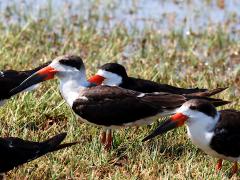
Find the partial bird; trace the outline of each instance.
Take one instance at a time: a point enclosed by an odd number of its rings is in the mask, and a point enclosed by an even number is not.
[[[224,159],[233,162],[232,170],[232,174],[237,173],[238,167],[237,163],[240,158],[240,111],[229,109],[217,111],[215,107],[208,101],[200,99],[193,99],[184,103],[169,120],[165,121],[159,125],[160,126],[149,135],[142,140],[146,141],[158,135],[166,133],[168,131],[186,124],[187,128],[188,135],[194,145],[195,145],[206,153],[210,155],[219,159],[216,167],[219,171],[222,167],[222,160]]]
[[[11,170],[16,167],[23,164],[38,158],[50,152],[53,152],[76,144],[77,142],[63,144],[59,144],[63,141],[67,134],[65,133],[61,133],[45,141],[41,142],[35,142],[24,140],[14,137],[0,138],[0,173],[4,173]]]
[[[129,77],[125,68],[125,67],[117,63],[107,63],[102,66],[101,66],[96,74],[88,79],[88,81],[97,85],[119,86],[123,88],[141,92],[145,93],[162,92],[163,92],[182,95],[186,94],[190,94],[193,96],[199,96],[208,97],[218,93],[226,89],[227,88],[219,88],[209,91],[207,90],[209,89],[189,88],[183,88],[172,86],[167,84],[163,84],[148,80],[133,77]],[[103,131],[101,136],[105,137],[107,133]]]
[[[103,127],[106,136],[101,136],[101,142],[105,144],[105,148],[108,149],[112,146],[112,136],[111,129],[130,126],[149,124],[157,117],[171,114],[186,101],[193,98],[203,98],[213,102],[215,106],[221,106],[230,102],[206,97],[193,96],[189,95],[181,95],[166,93],[143,93],[126,89],[120,87],[102,86],[96,86],[86,79],[85,67],[82,60],[79,56],[75,56],[62,56],[53,60],[51,64],[35,73],[27,79],[19,86],[11,91],[11,93],[15,94],[37,83],[54,78],[56,75],[60,81],[60,91],[62,96],[75,113],[84,121],[91,124]]]
[[[50,62],[48,62],[32,70],[23,71],[9,70],[4,71],[0,71],[0,87],[1,85],[0,92],[0,106],[4,104],[4,102],[12,96],[15,94],[9,95],[10,90],[16,87],[22,83],[23,81],[34,73],[50,64]],[[35,86],[31,87],[27,88],[29,89],[25,89],[25,91],[27,90],[31,90],[35,88]]]
[[[97,73],[89,79],[89,81],[98,85],[103,84],[101,85],[118,86],[124,88],[146,93],[159,92],[164,92],[176,94],[189,94],[203,92],[207,91],[207,89],[191,88],[185,89],[187,88],[183,88],[172,86],[167,84],[163,84],[148,80],[138,78],[130,77],[128,75],[126,71],[125,67],[117,63],[107,63],[100,67]]]

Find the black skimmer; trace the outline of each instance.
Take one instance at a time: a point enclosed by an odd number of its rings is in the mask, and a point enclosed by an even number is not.
[[[239,161],[240,155],[240,111],[230,109],[218,111],[216,109],[209,101],[196,99],[192,99],[183,104],[170,119],[164,122],[155,130],[149,135],[142,140],[145,141],[150,139],[160,134],[165,133],[170,130],[181,126],[186,123],[188,135],[192,142],[198,147],[206,153],[212,156],[219,158],[216,168],[220,170],[222,166],[222,160],[225,159],[234,162],[232,169],[233,174],[237,172],[237,161]]]
[[[63,141],[67,134],[65,133],[61,133],[45,141],[41,142],[35,142],[23,140],[19,138],[12,137],[4,138],[0,138],[0,173],[4,173],[11,170],[16,167],[23,164],[33,160],[50,152],[53,152],[64,148],[69,147],[77,143],[77,142],[63,144],[59,144]]]
[[[117,63],[107,63],[100,67],[98,71],[95,75],[88,79],[88,81],[97,85],[119,86],[123,88],[141,92],[146,93],[161,92],[165,92],[175,94],[189,94],[203,96],[207,97],[218,93],[226,89],[227,88],[219,88],[209,91],[206,89],[192,88],[188,88],[188,89],[176,87],[166,84],[161,84],[153,81],[141,79],[139,78],[129,77],[126,71],[125,67]],[[105,136],[104,132],[103,131],[103,136]]]
[[[103,133],[102,142],[105,142],[106,148],[111,147],[112,142],[111,129],[116,128],[146,124],[150,124],[154,119],[153,117],[161,115],[162,116],[172,114],[176,111],[174,110],[179,107],[189,99],[196,97],[196,96],[181,95],[166,93],[143,93],[117,87],[105,86],[94,86],[93,84],[86,80],[86,76],[84,64],[79,56],[64,56],[54,59],[51,64],[35,73],[27,79],[19,86],[11,91],[11,93],[15,94],[37,83],[54,78],[55,75],[60,79],[60,91],[64,99],[77,115],[81,117],[83,121],[99,126],[103,127],[107,133]],[[214,99],[206,97],[198,97],[208,99],[209,101],[213,101],[214,105],[219,106],[228,103],[227,101],[223,101],[219,99]]]
[[[47,65],[51,63],[49,62],[46,63],[32,70],[24,71],[18,71],[12,70],[0,71],[0,84],[1,88],[0,89],[0,106],[4,104],[5,100],[9,99],[10,97],[9,93],[11,89],[15,88],[16,87],[21,84],[24,80],[37,71],[47,66]],[[35,86],[31,87],[25,90],[31,90],[35,88]],[[14,95],[13,93],[12,95]]]
[[[166,84],[162,84],[151,81],[138,78],[130,77],[128,76],[125,67],[117,63],[107,63],[100,67],[100,68],[96,74],[89,79],[89,81],[98,85],[103,84],[101,85],[118,86],[124,88],[146,93],[159,92],[164,92],[176,94],[189,94],[208,91],[206,90],[208,89],[202,89],[196,88],[188,89],[176,87]]]

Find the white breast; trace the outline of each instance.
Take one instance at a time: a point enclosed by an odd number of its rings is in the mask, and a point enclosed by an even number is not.
[[[200,127],[194,124],[187,127],[187,129],[188,135],[194,145],[195,145],[206,153],[210,155],[215,156],[217,155],[215,151],[211,149],[210,144],[211,140],[213,136],[213,132],[208,132]]]
[[[70,107],[72,107],[74,101],[78,98],[79,94],[79,89],[78,87],[74,87],[74,85],[72,88],[71,83],[72,83],[70,80],[69,82],[61,83],[60,84],[60,91],[63,97]]]
[[[202,117],[202,119],[201,119],[187,123],[187,129],[188,135],[194,145],[195,145],[202,150],[207,154],[217,158],[226,159],[231,161],[235,161],[239,159],[237,158],[227,157],[223,155],[218,153],[213,149],[210,146],[211,141],[214,135],[214,131],[213,130],[219,118],[219,114],[213,119],[211,119],[207,120],[206,118]]]

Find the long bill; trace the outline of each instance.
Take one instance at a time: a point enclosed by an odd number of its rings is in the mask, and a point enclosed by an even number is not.
[[[181,113],[177,113],[174,115],[169,119],[165,121],[156,128],[158,129],[156,129],[150,134],[143,139],[142,142],[144,142],[155,137],[156,136],[163,134],[173,129],[181,126],[184,125],[185,122],[188,118],[189,117]]]
[[[59,72],[50,66],[48,66],[46,67],[41,69],[33,74],[25,80],[18,86],[10,91],[10,95],[12,96],[34,85],[50,79],[53,79],[55,74]]]

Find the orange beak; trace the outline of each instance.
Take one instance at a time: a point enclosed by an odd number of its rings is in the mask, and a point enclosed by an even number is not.
[[[43,81],[53,79],[55,75],[58,71],[50,66],[48,66],[36,72],[37,75],[40,76],[44,76],[45,78],[44,77]]]
[[[54,76],[58,71],[50,66],[48,66],[46,67],[41,69],[35,73],[33,74],[25,80],[18,86],[10,91],[11,96],[16,94],[34,85],[44,81],[49,80],[54,78]]]
[[[184,125],[185,122],[188,118],[189,117],[181,113],[177,113],[171,117],[170,120],[174,122],[174,120],[177,124],[177,127]]]
[[[97,85],[101,85],[102,83],[105,79],[105,78],[99,75],[95,75],[91,77],[88,79],[88,81]]]
[[[156,128],[158,129],[156,129],[150,134],[142,140],[143,142],[153,138],[158,135],[163,134],[173,129],[181,126],[184,125],[185,122],[189,117],[181,113],[176,113],[176,114],[172,116],[169,120],[165,121]]]

